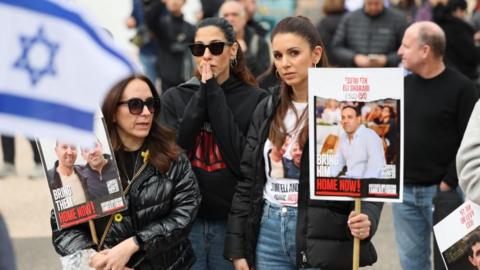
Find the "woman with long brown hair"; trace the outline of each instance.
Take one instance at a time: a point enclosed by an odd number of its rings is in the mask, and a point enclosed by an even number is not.
[[[176,129],[178,143],[188,153],[202,193],[202,203],[190,236],[198,260],[192,269],[232,269],[232,264],[223,258],[224,234],[232,197],[237,182],[242,178],[240,170],[240,160],[245,145],[246,135],[255,106],[266,96],[266,92],[258,88],[254,78],[246,67],[244,56],[235,37],[233,28],[224,18],[206,18],[197,25],[194,43],[189,46],[196,62],[197,74],[190,81],[168,90],[162,97],[162,111],[160,117],[161,121]]]
[[[362,214],[354,214],[352,202],[313,201],[309,199],[308,108],[308,67],[327,67],[328,63],[319,34],[309,20],[304,17],[287,17],[278,23],[271,35],[274,63],[282,82],[280,95],[267,98],[258,105],[253,117],[242,161],[242,173],[244,177],[238,184],[233,198],[226,238],[225,256],[233,260],[236,269],[277,270],[312,268],[329,269],[350,269],[352,264],[350,256],[344,256],[353,250],[353,236],[362,239],[360,265],[372,264],[377,258],[370,240],[377,227],[382,204],[368,202],[362,203]],[[269,173],[271,161],[267,154],[273,148],[282,149],[284,162],[285,174],[280,178]]]
[[[53,243],[56,250],[62,257],[81,250],[93,248],[100,250],[91,258],[90,266],[99,269],[123,270],[126,266],[137,269],[187,269],[193,264],[195,259],[191,245],[187,237],[200,204],[200,192],[189,161],[176,145],[174,132],[155,121],[160,111],[160,101],[154,86],[144,75],[133,75],[115,85],[107,95],[102,108],[103,113],[119,169],[128,208],[118,214],[96,220],[95,227],[100,236],[100,244],[96,245],[91,238],[89,227],[84,224],[61,230],[55,230],[56,226],[53,219]]]

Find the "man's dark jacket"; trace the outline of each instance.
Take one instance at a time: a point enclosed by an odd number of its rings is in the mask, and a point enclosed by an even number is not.
[[[473,27],[466,22],[450,15],[445,15],[435,19],[435,21],[442,29],[445,32],[446,40],[445,61],[447,65],[459,71],[472,80],[478,77],[477,67],[480,62],[480,48],[475,46],[473,35],[475,34]]]
[[[247,45],[247,50],[245,53],[245,58],[247,66],[255,77],[259,76],[263,73],[269,68],[271,64],[270,55],[270,50],[266,40],[253,29],[247,26],[245,28],[245,42]]]
[[[119,177],[117,169],[111,157],[105,154],[104,157],[107,161],[100,172],[97,171],[90,167],[88,163],[81,168],[80,172],[85,180],[87,191],[90,200],[94,200],[100,198],[104,196],[109,195],[109,191],[106,182],[109,180],[115,179]]]
[[[188,79],[191,75],[194,69],[191,55],[188,49],[188,45],[194,42],[195,27],[184,20],[182,16],[174,16],[170,14],[162,15],[161,2],[158,0],[158,6],[155,4],[150,5],[145,11],[145,21],[149,29],[154,33],[158,46],[157,54],[158,60],[156,64],[157,73],[162,82],[162,89],[165,90],[181,83]]]
[[[397,51],[400,46],[407,23],[404,17],[395,11],[385,8],[381,13],[376,16],[370,16],[360,9],[344,15],[337,29],[332,43],[333,53],[340,66],[354,67],[354,56],[357,54],[369,55],[367,54],[385,54],[387,57],[386,67],[396,67],[400,61]]]

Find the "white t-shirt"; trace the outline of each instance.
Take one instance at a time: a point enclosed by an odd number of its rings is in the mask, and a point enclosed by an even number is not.
[[[64,175],[59,173],[62,183],[62,187],[69,186],[72,192],[72,196],[73,205],[77,205],[82,204],[86,202],[86,198],[84,189],[80,180],[76,173],[72,173],[70,176]]]
[[[295,130],[297,117],[292,109],[288,110],[285,117],[284,122],[288,135],[281,149],[274,148],[270,140],[267,139],[263,151],[265,163],[265,171],[267,178],[266,184],[264,188],[264,198],[273,204],[297,207],[298,203],[298,190],[300,171],[300,160],[303,149],[300,148],[297,141],[301,130],[306,122],[307,103],[301,103],[293,102],[299,117],[303,115],[301,119],[303,123],[297,126]]]

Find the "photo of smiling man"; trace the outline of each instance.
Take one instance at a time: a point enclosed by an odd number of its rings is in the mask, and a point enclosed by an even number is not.
[[[341,169],[346,166],[345,176],[357,178],[381,178],[382,167],[386,164],[383,146],[381,139],[375,131],[364,126],[361,121],[361,114],[358,107],[347,105],[342,108],[341,113],[341,124],[344,131],[340,133],[339,164],[338,168]]]
[[[102,144],[98,138],[93,148],[82,148],[81,152],[83,158],[87,163],[81,168],[80,172],[85,180],[87,191],[90,200],[95,200],[102,197],[119,191],[119,187],[117,181],[118,173],[114,162],[110,155],[104,153]]]
[[[88,199],[88,195],[85,189],[85,180],[80,172],[81,167],[75,164],[77,157],[77,146],[63,142],[57,141],[54,148],[57,159],[53,168],[50,169],[47,173],[48,182],[52,191],[58,191],[54,193],[68,194],[70,196],[65,196],[68,200],[63,203],[65,208],[85,203]]]

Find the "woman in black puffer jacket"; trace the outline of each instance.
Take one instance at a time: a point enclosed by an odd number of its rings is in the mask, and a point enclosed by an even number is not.
[[[188,269],[194,262],[195,258],[188,235],[199,206],[201,197],[197,183],[189,162],[176,145],[174,133],[154,121],[160,111],[159,97],[152,84],[145,76],[134,75],[120,82],[108,93],[102,108],[103,112],[119,168],[123,187],[128,191],[126,197],[128,208],[115,218],[107,217],[95,221],[96,229],[100,237],[105,233],[105,238],[100,248],[102,252],[97,253],[90,259],[90,265],[97,269],[123,269],[127,266],[137,269]],[[63,256],[85,249],[98,248],[92,241],[88,225],[84,224],[57,231],[56,220],[52,217],[53,244],[57,252]],[[111,226],[106,225],[111,221]]]

